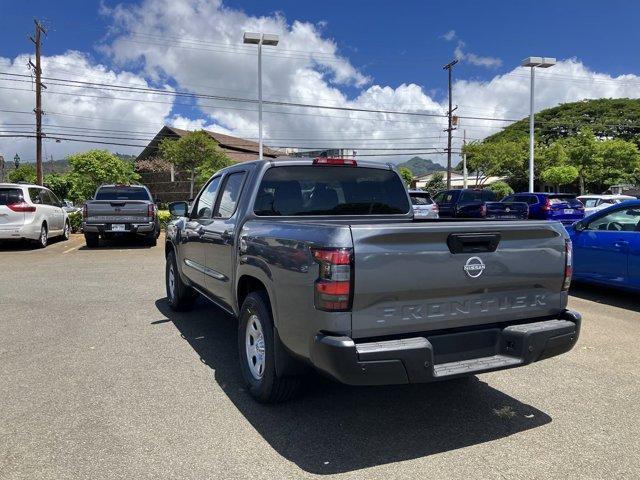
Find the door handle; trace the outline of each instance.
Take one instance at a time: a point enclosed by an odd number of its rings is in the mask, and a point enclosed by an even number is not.
[[[629,242],[628,241],[624,241],[620,240],[622,241],[617,241],[613,244],[615,248],[626,248],[629,244]]]

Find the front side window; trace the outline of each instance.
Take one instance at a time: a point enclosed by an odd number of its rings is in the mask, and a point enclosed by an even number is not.
[[[229,175],[226,178],[224,187],[222,191],[220,200],[215,217],[230,218],[235,212],[246,172],[237,172]]]
[[[640,208],[625,208],[609,213],[606,215],[590,222],[587,228],[591,230],[618,231],[637,231],[640,220]]]
[[[216,198],[216,195],[221,177],[218,176],[211,180],[198,199],[193,211],[192,218],[199,219],[204,219],[212,217],[214,203]]]
[[[304,165],[272,167],[265,173],[260,185],[254,208],[256,215],[267,216],[356,215],[405,214],[411,211],[405,188],[399,176],[391,170],[361,167],[323,166]]]

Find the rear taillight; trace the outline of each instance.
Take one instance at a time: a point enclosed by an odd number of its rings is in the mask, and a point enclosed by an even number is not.
[[[153,220],[155,220],[156,210],[156,206],[153,204],[149,204],[148,207],[148,217],[149,217]]]
[[[357,161],[352,159],[336,158],[330,158],[318,157],[313,160],[313,165],[329,165],[336,166],[334,165],[351,166],[357,166]]]
[[[549,198],[546,198],[545,203],[542,208],[543,211],[548,212],[551,210],[551,203]]]
[[[565,241],[565,262],[564,279],[563,283],[562,290],[568,290],[570,286],[573,270],[573,266],[572,268],[573,261],[572,244],[571,240],[567,239]]]
[[[86,204],[82,206],[84,207],[83,208],[82,213],[83,220],[87,220],[88,216],[88,208]]]
[[[36,207],[28,204],[29,203],[23,202],[17,202],[19,203],[8,204],[7,207],[13,211],[16,212],[21,212],[25,213],[29,212],[31,213],[36,212]]]
[[[352,277],[351,273],[352,257],[350,249],[318,249],[312,248],[311,251],[314,259],[319,265],[319,276],[315,283],[315,305],[317,309],[325,311],[345,311],[349,310],[351,306],[352,286]]]
[[[435,214],[439,214],[439,208],[437,204],[433,204],[433,205],[432,209]]]

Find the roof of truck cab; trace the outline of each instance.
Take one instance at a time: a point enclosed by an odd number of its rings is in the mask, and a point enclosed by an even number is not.
[[[299,157],[283,157],[271,158],[260,160],[259,159],[247,162],[243,162],[242,164],[236,164],[225,168],[233,168],[241,165],[254,164],[259,164],[268,163],[273,166],[297,165],[295,166],[304,165],[312,165],[315,158]],[[371,161],[354,159],[344,159],[347,160],[356,160],[356,166],[344,165],[346,166],[337,166],[347,168],[356,168],[360,167],[384,169],[389,170],[393,169],[392,165],[388,163],[383,163]],[[325,167],[334,165],[318,165],[318,168]]]

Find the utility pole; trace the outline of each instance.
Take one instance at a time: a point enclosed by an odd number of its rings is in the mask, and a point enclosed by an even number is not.
[[[29,64],[35,73],[36,85],[36,106],[34,110],[36,117],[36,167],[37,185],[43,185],[42,162],[42,117],[43,113],[42,108],[41,95],[42,89],[47,87],[41,81],[42,70],[41,67],[41,33],[47,34],[47,32],[37,19],[34,19],[35,27],[35,32],[34,37],[30,37],[31,41],[35,44],[35,66],[30,59]]]
[[[455,59],[443,67],[443,69],[448,71],[448,102],[449,106],[448,111],[448,127],[445,131],[448,133],[447,146],[447,189],[451,189],[451,167],[452,133],[453,129],[452,119],[452,115],[455,110],[452,105],[452,69],[454,65],[458,63],[459,59]]]
[[[463,148],[462,152],[463,166],[463,188],[468,188],[468,176],[467,165],[465,148],[466,144],[466,129],[463,129]]]

